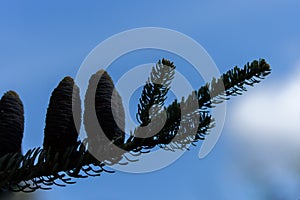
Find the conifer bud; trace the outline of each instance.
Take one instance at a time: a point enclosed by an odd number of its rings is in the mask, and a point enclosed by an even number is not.
[[[52,93],[47,111],[46,119],[46,123],[44,131],[44,141],[43,145],[46,150],[49,146],[54,152],[63,152],[66,148],[77,144],[78,136],[78,130],[80,129],[81,117],[81,102],[79,94],[79,89],[76,85],[74,81],[71,77],[65,77],[54,90]]]
[[[96,74],[92,75],[89,81],[89,85],[86,93],[85,100],[84,124],[88,137],[89,150],[93,153],[98,152],[97,156],[103,157],[102,155],[113,155],[113,152],[109,153],[106,151],[110,151],[116,148],[108,148],[109,144],[114,143],[112,144],[118,145],[123,144],[125,139],[124,128],[125,130],[125,115],[121,97],[115,89],[114,83],[111,78],[107,72],[103,70],[99,70]],[[110,159],[109,157],[105,156],[105,159]]]
[[[0,157],[8,153],[14,153],[21,152],[21,146],[23,137],[24,127],[24,110],[22,102],[17,93],[13,91],[7,91],[3,96],[0,101]]]

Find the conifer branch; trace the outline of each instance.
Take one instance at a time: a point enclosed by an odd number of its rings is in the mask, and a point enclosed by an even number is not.
[[[53,185],[62,186],[75,183],[71,178],[86,178],[92,176],[98,176],[103,172],[113,173],[105,168],[106,165],[123,164],[136,161],[128,159],[127,154],[138,156],[157,146],[167,150],[187,149],[189,145],[204,139],[214,125],[214,120],[210,114],[210,110],[230,97],[240,95],[246,90],[246,86],[252,86],[266,77],[271,71],[270,66],[262,59],[245,65],[242,69],[235,67],[227,72],[217,79],[215,78],[180,102],[176,100],[171,104],[153,115],[149,115],[150,108],[155,104],[163,105],[173,77],[175,66],[165,59],[152,70],[150,78],[144,88],[140,101],[137,115],[141,124],[125,142],[124,123],[123,114],[119,115],[118,122],[114,121],[112,117],[115,112],[123,112],[121,98],[117,93],[113,93],[114,87],[111,79],[107,73],[103,71],[92,76],[90,83],[92,93],[86,95],[85,106],[89,105],[89,101],[95,101],[95,107],[88,108],[84,117],[84,124],[89,137],[80,143],[75,137],[77,133],[74,122],[76,123],[80,121],[79,115],[72,115],[72,106],[75,102],[75,109],[80,114],[80,101],[78,97],[79,89],[70,77],[65,78],[52,93],[46,119],[45,135],[43,147],[30,150],[24,155],[19,151],[23,135],[24,120],[22,103],[18,96],[15,92],[7,92],[0,101],[0,189],[6,190],[30,192],[40,189],[49,189]],[[140,138],[136,132],[140,127],[149,125],[150,120],[155,124],[165,117],[165,123],[158,133],[150,137]],[[89,109],[93,110],[98,120],[103,126],[103,134],[99,136],[91,129],[89,119]],[[101,159],[90,152],[94,147],[92,139],[94,135],[101,144]],[[189,109],[189,104],[193,101],[199,102],[197,108]],[[102,118],[101,112],[107,117]],[[154,84],[158,81],[164,84]],[[182,110],[189,111],[182,114]],[[114,101],[111,106],[110,99]],[[129,162],[123,162],[124,158]],[[89,95],[94,93],[95,97]]]
[[[164,128],[159,133],[152,137],[144,139],[131,137],[132,143],[138,144],[139,149],[143,148],[150,149],[157,145],[168,150],[181,149],[186,149],[188,145],[193,144],[193,145],[200,140],[204,140],[210,129],[214,127],[214,120],[207,110],[212,108],[226,100],[231,99],[228,97],[233,96],[240,95],[247,90],[245,86],[254,86],[254,84],[259,83],[261,79],[264,79],[271,71],[269,64],[268,65],[264,59],[254,61],[250,64],[248,63],[241,69],[237,67],[237,66],[223,74],[218,79],[214,78],[212,79],[211,83],[207,83],[199,89],[190,94],[186,100],[183,99],[181,103],[178,103],[176,99],[171,105],[164,109],[167,113],[167,119]],[[190,112],[182,116],[181,115],[181,108],[185,107],[187,108],[192,100],[196,96],[199,106],[197,109]],[[199,119],[199,124],[197,133],[191,132],[190,131],[195,124],[195,116],[198,113]],[[180,126],[188,130],[178,133]],[[172,141],[172,142],[168,148],[168,144]],[[129,141],[129,146],[133,146]],[[157,121],[161,121],[159,118]]]
[[[165,101],[167,97],[166,96],[170,88],[170,86],[171,82],[174,77],[175,73],[175,68],[176,68],[173,63],[167,60],[163,59],[162,60],[162,61],[159,60],[155,67],[153,67],[149,78],[143,89],[139,104],[138,105],[138,112],[136,116],[137,119],[141,125],[142,126],[147,126],[150,122],[151,120],[149,114],[150,116],[150,108],[155,105],[159,106],[163,106]]]

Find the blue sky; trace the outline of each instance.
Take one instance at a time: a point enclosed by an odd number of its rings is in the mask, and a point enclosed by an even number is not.
[[[294,148],[289,149],[289,141],[283,142],[281,148],[287,150],[278,152],[276,140],[273,134],[280,135],[274,129],[257,126],[258,122],[267,118],[270,122],[267,127],[273,127],[276,117],[281,114],[299,119],[295,109],[280,110],[270,115],[275,110],[281,106],[280,101],[288,98],[279,97],[273,107],[258,98],[271,100],[283,93],[291,86],[297,85],[300,63],[299,55],[300,49],[300,30],[297,20],[300,16],[299,11],[300,2],[296,0],[276,1],[267,0],[261,1],[239,1],[235,0],[223,1],[158,1],[75,1],[53,1],[49,2],[35,1],[1,1],[0,6],[0,81],[0,94],[11,89],[19,93],[25,105],[26,128],[23,147],[24,151],[42,145],[44,120],[51,92],[65,75],[75,76],[83,60],[94,47],[107,38],[122,31],[134,28],[150,26],[169,28],[183,33],[193,38],[206,49],[222,72],[236,65],[240,66],[253,59],[264,58],[271,64],[273,70],[271,76],[255,88],[251,88],[247,94],[229,101],[224,130],[217,145],[208,157],[201,160],[197,159],[200,146],[194,148],[169,167],[152,173],[136,175],[119,172],[112,175],[104,173],[101,177],[79,180],[77,184],[63,188],[56,187],[50,191],[41,191],[34,194],[44,199],[134,199],[246,199],[300,199],[299,181],[284,170],[288,166],[296,173],[297,169],[295,159],[278,159],[273,155],[277,153],[284,158],[297,157],[297,142]],[[155,62],[162,57],[156,52],[144,53],[145,58],[130,56],[124,64],[132,65]],[[295,133],[290,141],[297,141],[296,132],[300,131],[295,121],[285,123],[295,125],[293,130],[287,131]],[[255,109],[264,117],[248,114]],[[249,166],[254,166],[265,170],[249,170]],[[253,136],[248,130],[256,131],[258,136]],[[286,131],[287,125],[278,130]],[[279,188],[283,193],[273,192]],[[296,106],[295,102],[286,101],[290,104]],[[247,106],[253,109],[242,111]],[[267,133],[266,140],[260,138]],[[266,141],[259,146],[258,141]],[[287,163],[281,166],[277,163]],[[261,148],[254,150],[257,145]]]

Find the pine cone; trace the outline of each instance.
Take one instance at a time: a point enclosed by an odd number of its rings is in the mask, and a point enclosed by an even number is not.
[[[73,146],[77,144],[78,136],[78,130],[80,129],[81,117],[81,102],[79,94],[79,89],[76,85],[71,77],[65,77],[54,90],[52,94],[47,112],[46,119],[46,123],[44,131],[44,141],[43,145],[46,150],[49,146],[54,151],[58,152],[62,152],[68,147]]]
[[[114,159],[112,155],[118,154],[116,148],[111,143],[118,145],[123,144],[125,140],[125,136],[124,132],[125,126],[125,115],[121,97],[115,89],[113,82],[111,78],[107,72],[103,70],[99,70],[96,74],[92,75],[89,81],[89,84],[85,98],[85,104],[84,121],[85,129],[87,133],[88,137],[89,151],[93,154],[97,153],[97,158],[101,157],[101,158],[109,160]],[[116,152],[109,152],[114,151]]]
[[[17,93],[13,91],[7,91],[3,96],[0,101],[0,157],[8,153],[14,153],[21,152],[21,147],[24,129],[24,110],[22,102]]]

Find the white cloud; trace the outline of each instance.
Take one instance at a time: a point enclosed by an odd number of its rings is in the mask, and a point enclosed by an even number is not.
[[[296,72],[290,75],[289,79],[277,80],[269,83],[268,80],[261,82],[262,86],[257,88],[251,89],[250,94],[244,96],[241,101],[237,101],[232,110],[230,110],[228,114],[232,128],[236,134],[241,135],[247,139],[272,142],[284,141],[292,143],[300,146],[300,62],[296,71]]]
[[[295,72],[290,74],[288,77],[280,79],[273,79],[269,77],[244,95],[236,99],[227,114],[230,143],[232,150],[232,162],[241,175],[245,179],[254,187],[258,190],[263,191],[268,198],[266,199],[279,199],[280,196],[284,199],[296,199],[300,197],[299,189],[300,177],[300,62],[296,68]]]

